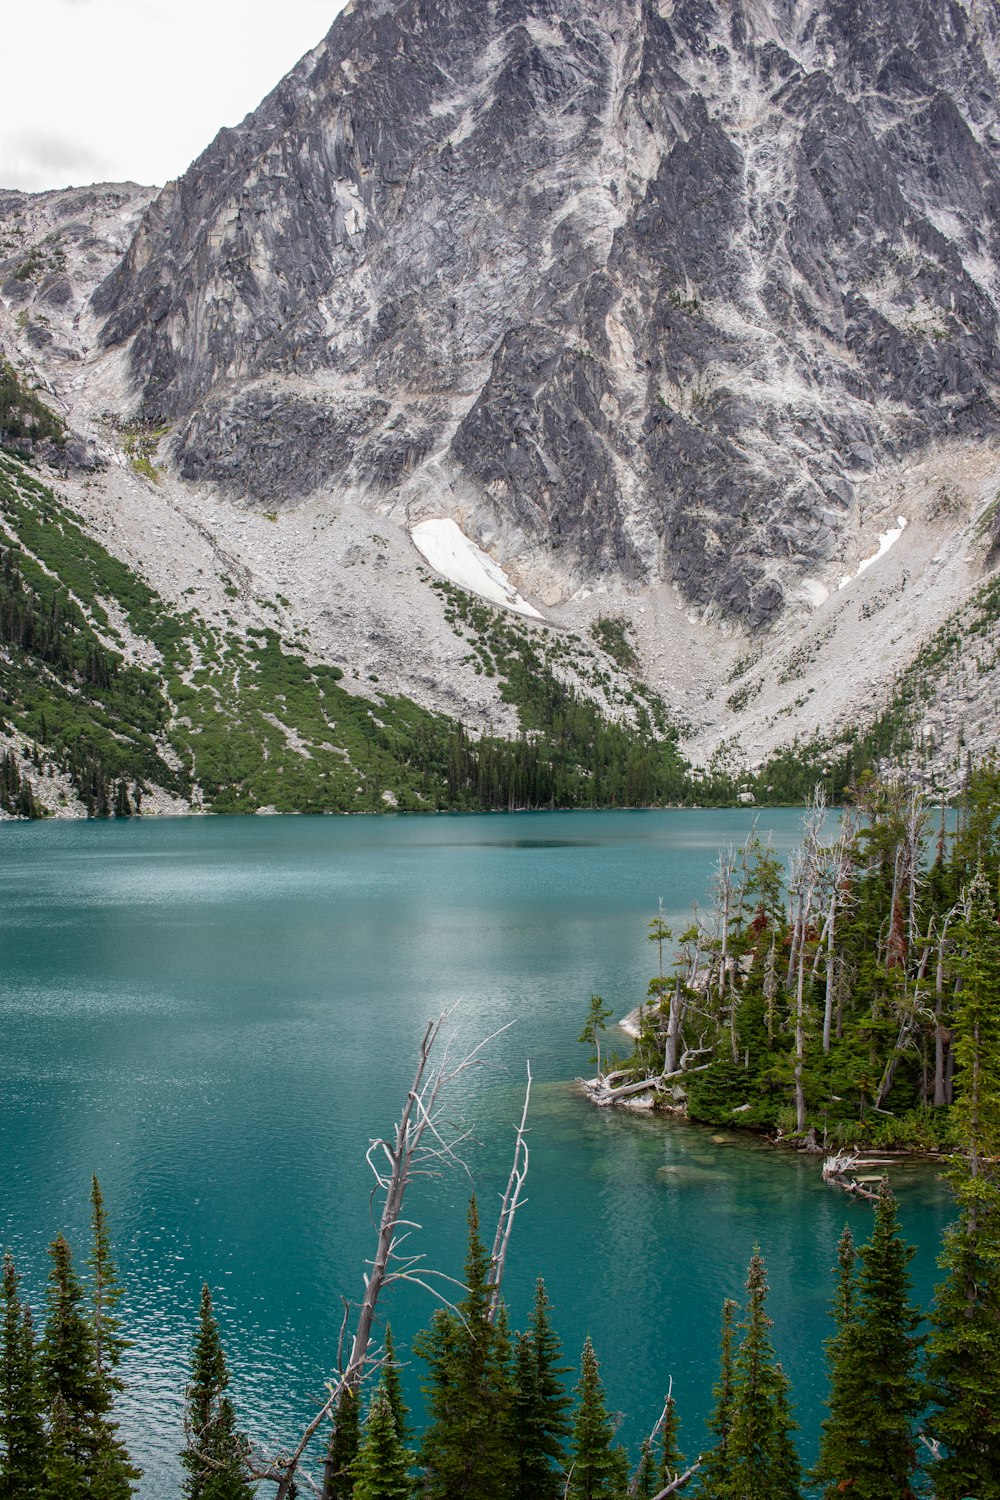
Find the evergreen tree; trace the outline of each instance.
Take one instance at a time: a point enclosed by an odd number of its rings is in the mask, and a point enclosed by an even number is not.
[[[1,1296],[3,1317],[2,1348],[0,1352],[0,1500],[24,1500],[39,1493],[43,1477],[45,1438],[43,1424],[42,1401],[36,1370],[36,1353],[30,1311],[19,1299],[19,1280],[12,1258],[4,1255]]]
[[[409,1475],[410,1457],[399,1437],[393,1412],[393,1405],[382,1379],[373,1396],[355,1460],[352,1466],[353,1500],[405,1500],[412,1488]]]
[[[403,1398],[399,1364],[396,1358],[391,1326],[387,1321],[384,1345],[385,1352],[380,1383],[391,1407],[397,1436],[401,1444],[406,1447],[409,1441],[408,1411]]]
[[[515,1483],[516,1461],[511,1432],[512,1385],[508,1367],[509,1343],[488,1318],[492,1293],[490,1259],[480,1239],[477,1207],[474,1197],[469,1208],[469,1237],[465,1273],[466,1294],[455,1313],[442,1309],[435,1313],[430,1327],[415,1340],[414,1349],[428,1364],[428,1379],[424,1387],[430,1419],[419,1451],[426,1497],[433,1500],[505,1500]]]
[[[84,1292],[73,1268],[69,1247],[60,1234],[48,1247],[52,1262],[48,1288],[48,1308],[40,1353],[40,1374],[49,1414],[49,1441],[42,1495],[57,1500],[66,1494],[87,1493],[92,1478],[97,1448],[97,1411],[99,1400],[93,1330],[84,1315]]]
[[[614,1444],[615,1426],[607,1410],[596,1356],[589,1336],[583,1347],[580,1379],[576,1387],[577,1404],[570,1446],[570,1467],[567,1494],[573,1500],[622,1500],[628,1489],[628,1468],[625,1450]]]
[[[97,1449],[94,1462],[94,1491],[106,1500],[126,1500],[142,1473],[132,1462],[118,1435],[118,1425],[111,1416],[115,1395],[124,1390],[124,1382],[116,1372],[128,1342],[120,1335],[120,1321],[116,1312],[122,1293],[110,1247],[108,1224],[99,1182],[95,1175],[92,1179],[92,1251],[88,1261],[92,1275],[91,1293],[95,1367],[95,1413],[97,1417]]]
[[[634,1500],[653,1500],[663,1486],[657,1483],[657,1467],[650,1437],[645,1437],[642,1442],[638,1467],[629,1489]]]
[[[959,1223],[946,1232],[940,1263],[946,1278],[937,1290],[928,1345],[927,1374],[935,1405],[929,1425],[943,1450],[931,1468],[936,1494],[943,1500],[974,1493],[978,1500],[1000,1500],[1000,1365],[995,1352],[1000,1323],[1000,1184],[995,1163],[1000,1151],[1000,935],[989,885],[981,870],[966,897],[965,956],[961,964],[962,986],[955,1022],[958,1091],[954,1110],[964,1149],[951,1173],[960,1209]]]
[[[799,1500],[799,1466],[791,1435],[796,1425],[791,1417],[788,1384],[780,1365],[775,1363],[769,1332],[772,1323],[766,1312],[767,1283],[765,1266],[756,1248],[749,1266],[747,1282],[748,1301],[742,1324],[743,1336],[733,1369],[731,1416],[722,1470],[713,1493],[717,1500]]]
[[[354,1390],[345,1387],[337,1403],[334,1429],[328,1456],[330,1469],[329,1494],[330,1500],[350,1500],[354,1483],[353,1466],[358,1454],[360,1438],[360,1398]]]
[[[831,1309],[836,1333],[825,1343],[830,1377],[830,1394],[827,1405],[828,1413],[822,1424],[819,1457],[810,1477],[817,1483],[835,1481],[846,1465],[850,1463],[854,1440],[849,1382],[844,1381],[841,1372],[841,1363],[847,1356],[847,1331],[853,1320],[857,1294],[857,1256],[850,1228],[845,1225],[838,1246],[838,1265],[836,1289]]]
[[[943,1448],[930,1468],[936,1500],[953,1500],[972,1495],[978,1500],[1000,1500],[1000,1360],[997,1353],[1000,1311],[1000,1195],[993,1187],[988,1205],[983,1195],[974,1209],[964,1205],[960,1222],[946,1231],[940,1263],[946,1277],[937,1289],[928,1344],[927,1378],[935,1406],[927,1427]]]
[[[93,1175],[91,1193],[92,1219],[92,1250],[88,1262],[92,1275],[92,1298],[96,1367],[99,1382],[109,1394],[109,1406],[112,1393],[123,1391],[124,1384],[116,1372],[128,1343],[120,1334],[120,1321],[115,1310],[123,1295],[110,1247],[110,1238],[102,1191],[97,1177]]]
[[[727,1476],[728,1448],[733,1416],[734,1388],[734,1317],[738,1304],[732,1299],[725,1299],[722,1311],[722,1327],[720,1343],[720,1376],[713,1389],[714,1405],[706,1425],[714,1442],[703,1458],[699,1478],[699,1493],[706,1500],[711,1500]]]
[[[234,1408],[226,1392],[230,1379],[208,1285],[202,1288],[198,1333],[195,1341],[192,1363],[192,1379],[186,1393],[185,1414],[186,1445],[180,1456],[185,1474],[182,1492],[186,1500],[252,1500],[254,1488],[246,1473],[247,1440],[237,1429]]]
[[[899,1237],[894,1197],[884,1179],[877,1200],[872,1239],[858,1251],[859,1267],[855,1278],[849,1256],[842,1260],[837,1302],[841,1310],[837,1333],[831,1341],[831,1376],[830,1416],[815,1477],[825,1485],[824,1494],[829,1500],[848,1492],[854,1500],[914,1500],[913,1477],[916,1464],[914,1425],[923,1401],[915,1367],[919,1344],[914,1334],[920,1315],[910,1306],[908,1264],[913,1252]]]
[[[564,1442],[572,1429],[567,1414],[571,1404],[561,1380],[568,1367],[561,1364],[561,1343],[551,1325],[548,1300],[543,1281],[539,1277],[529,1331],[517,1337],[513,1421],[518,1460],[517,1495],[520,1500],[559,1500],[563,1490]]]
[[[684,1459],[678,1443],[679,1423],[676,1402],[669,1395],[665,1403],[665,1415],[662,1428],[661,1441],[661,1454],[658,1479],[655,1489],[655,1494],[665,1488],[677,1478],[684,1466]]]

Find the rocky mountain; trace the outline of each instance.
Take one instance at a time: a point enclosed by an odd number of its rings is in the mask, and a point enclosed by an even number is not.
[[[374,663],[420,702],[448,693],[454,711],[481,723],[503,708],[457,661],[440,661],[445,640],[411,536],[420,523],[454,521],[554,628],[581,630],[607,615],[627,622],[644,676],[687,723],[694,757],[756,761],[794,738],[837,737],[850,724],[906,718],[908,747],[949,776],[966,749],[995,741],[997,636],[988,586],[998,559],[1000,466],[1000,5],[988,0],[354,0],[319,44],[240,127],[222,132],[184,176],[155,196],[128,187],[68,195],[0,195],[0,330],[97,456],[141,440],[156,459],[166,535],[182,512],[217,541],[274,514],[275,542],[239,560],[273,600],[281,557],[287,607],[324,657],[338,645],[363,676]],[[973,618],[982,649],[920,667],[935,635],[966,639]],[[348,570],[380,554],[393,587],[355,590]],[[110,488],[117,526],[136,475],[124,464]],[[324,588],[343,597],[337,617],[322,626]],[[163,567],[135,542],[136,566]]]

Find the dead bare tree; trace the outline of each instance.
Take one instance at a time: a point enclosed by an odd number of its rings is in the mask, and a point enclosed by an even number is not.
[[[702,1465],[700,1458],[683,1473],[675,1478],[655,1496],[653,1500],[666,1500],[670,1496],[679,1492],[698,1471]]]
[[[805,1025],[805,977],[807,944],[810,931],[813,906],[821,876],[822,863],[821,834],[826,811],[825,797],[821,788],[817,786],[803,822],[803,843],[793,858],[789,888],[794,900],[794,916],[788,970],[787,988],[791,990],[791,980],[795,976],[795,1063],[794,1067],[796,1122],[796,1133],[804,1134],[806,1122],[806,1105],[804,1085]]]
[[[452,1038],[440,1048],[442,1033],[454,1010],[449,1008],[427,1026],[420,1046],[414,1078],[391,1139],[372,1140],[365,1156],[376,1180],[371,1193],[372,1205],[381,1196],[375,1252],[364,1275],[364,1296],[358,1305],[346,1363],[340,1355],[337,1378],[327,1383],[327,1396],[290,1452],[252,1466],[252,1477],[276,1483],[275,1500],[288,1500],[293,1486],[304,1482],[325,1500],[329,1500],[335,1476],[333,1465],[333,1432],[328,1442],[320,1485],[300,1468],[310,1443],[324,1423],[333,1420],[344,1392],[357,1393],[368,1361],[377,1304],[383,1291],[400,1282],[419,1285],[448,1306],[453,1306],[436,1283],[462,1284],[424,1264],[425,1256],[405,1250],[406,1241],[421,1225],[403,1216],[405,1195],[414,1178],[435,1176],[448,1167],[466,1168],[459,1150],[471,1133],[446,1126],[442,1111],[443,1098],[451,1083],[481,1062],[485,1047],[512,1024],[500,1028],[454,1062],[451,1056]],[[515,1182],[503,1246],[504,1255],[527,1163],[525,1147],[521,1168],[512,1175]],[[341,1349],[345,1346],[350,1304],[346,1303]],[[518,1130],[518,1148],[522,1147],[526,1113]]]
[[[500,1304],[502,1283],[510,1237],[528,1171],[529,1159],[526,1131],[532,1081],[531,1067],[527,1063],[527,1081],[521,1118],[516,1130],[514,1155],[509,1179],[502,1200],[491,1257],[492,1273],[492,1289],[488,1321],[495,1322]]]

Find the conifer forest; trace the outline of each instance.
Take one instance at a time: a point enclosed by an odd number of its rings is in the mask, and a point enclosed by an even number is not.
[[[447,1014],[427,1026],[412,1085],[393,1130],[367,1153],[381,1216],[364,1268],[364,1299],[346,1306],[341,1348],[332,1352],[325,1396],[303,1414],[300,1438],[284,1452],[266,1451],[242,1423],[209,1286],[193,1312],[181,1468],[184,1500],[318,1495],[330,1500],[662,1500],[679,1493],[705,1500],[1000,1498],[1000,1008],[1000,767],[972,768],[957,812],[941,822],[898,785],[865,778],[830,844],[814,805],[789,872],[755,839],[720,856],[717,912],[702,915],[676,946],[659,918],[650,928],[657,968],[641,1011],[634,1056],[609,1062],[601,1044],[608,1010],[596,995],[581,1039],[594,1046],[596,1101],[634,1087],[677,1110],[683,1076],[691,1116],[770,1132],[795,1147],[843,1154],[870,1145],[936,1154],[953,1187],[955,1218],[942,1243],[933,1305],[916,1306],[890,1181],[856,1189],[872,1200],[868,1238],[845,1232],[830,1248],[828,1394],[815,1463],[804,1470],[796,1438],[795,1395],[772,1344],[767,1266],[750,1244],[743,1300],[722,1300],[713,1405],[706,1430],[690,1431],[664,1355],[664,1408],[640,1415],[649,1434],[638,1451],[626,1452],[602,1385],[599,1350],[564,1350],[540,1268],[527,1327],[511,1328],[502,1283],[526,1175],[530,1076],[509,1179],[492,1242],[472,1197],[461,1284],[428,1267],[408,1247],[406,1195],[413,1178],[460,1164],[462,1144],[447,1121],[447,1087],[476,1060],[480,1047],[456,1063],[439,1041]],[[12,1256],[3,1261],[0,1399],[0,1495],[6,1500],[124,1500],[142,1490],[116,1415],[129,1327],[101,1186],[93,1179],[90,1247],[81,1273],[62,1234],[52,1240],[45,1306],[30,1307]],[[436,1286],[440,1305],[408,1351],[393,1345],[387,1292],[405,1281]],[[421,1370],[423,1412],[407,1410],[400,1373],[403,1362]]]

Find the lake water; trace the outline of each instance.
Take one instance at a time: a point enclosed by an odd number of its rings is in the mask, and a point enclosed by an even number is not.
[[[577,1040],[594,990],[622,1013],[640,1000],[656,959],[645,930],[660,897],[676,929],[707,894],[718,845],[743,840],[752,822],[747,812],[675,810],[431,817],[224,819],[0,825],[0,1240],[13,1251],[33,1301],[44,1294],[47,1242],[62,1228],[84,1262],[90,1173],[101,1177],[126,1293],[129,1392],[123,1415],[147,1500],[172,1500],[179,1490],[180,1409],[201,1283],[213,1286],[242,1424],[261,1442],[285,1442],[310,1416],[334,1360],[344,1296],[358,1296],[372,1234],[365,1149],[399,1114],[426,1021],[455,1001],[456,1050],[513,1021],[453,1092],[453,1116],[474,1128],[465,1155],[489,1230],[505,1182],[528,1058],[534,1075],[527,1200],[514,1229],[506,1286],[514,1327],[524,1325],[536,1275],[544,1275],[571,1363],[590,1332],[600,1355],[610,1406],[628,1413],[622,1431],[633,1449],[657,1417],[671,1376],[688,1453],[703,1445],[724,1296],[741,1297],[747,1259],[758,1242],[768,1263],[775,1345],[793,1381],[806,1454],[811,1457],[824,1387],[822,1349],[837,1237],[846,1219],[866,1238],[871,1211],[821,1184],[819,1163],[741,1139],[719,1146],[700,1128],[594,1110],[571,1085],[587,1059]],[[429,1266],[460,1276],[470,1178],[455,1172],[419,1186],[409,1204]],[[925,1167],[896,1176],[919,1296],[929,1298],[940,1231],[951,1215],[945,1190]],[[381,1306],[402,1345],[431,1315],[433,1302],[416,1288],[395,1287]],[[765,811],[758,824],[785,851],[795,842],[801,818],[794,811]],[[419,1369],[409,1369],[409,1393],[419,1404]]]

